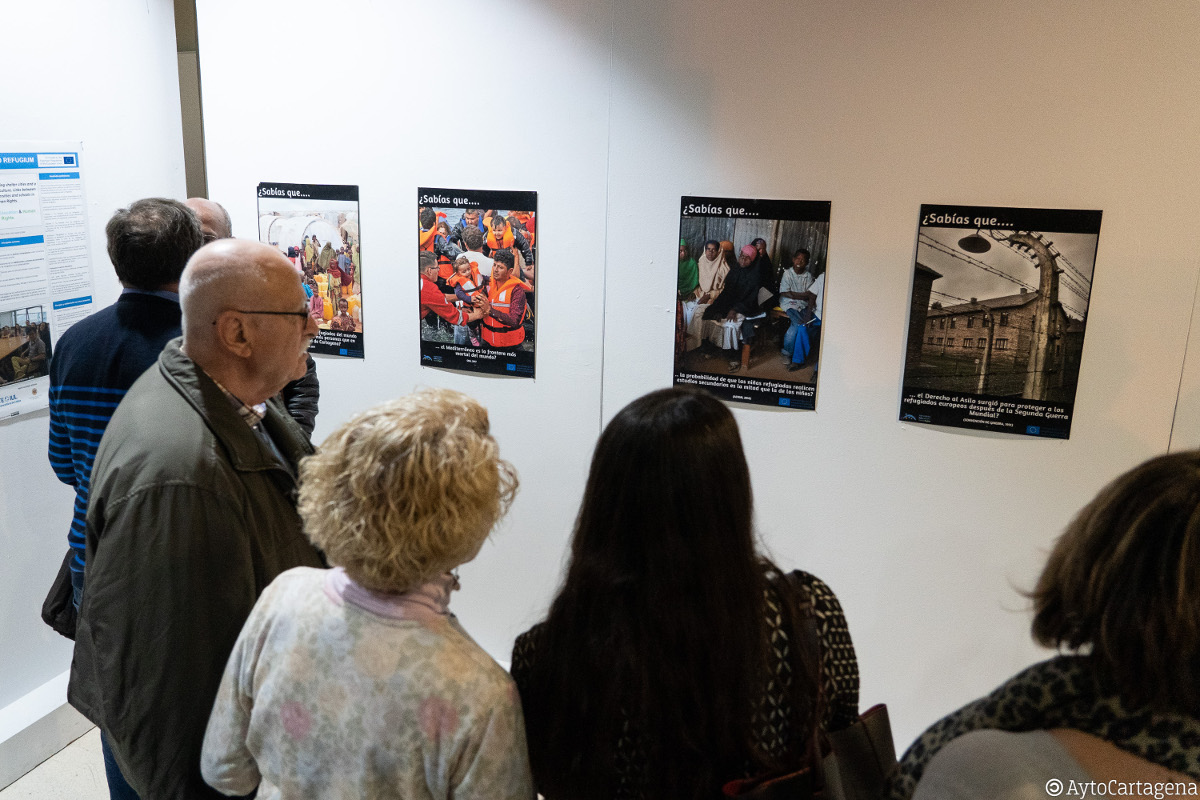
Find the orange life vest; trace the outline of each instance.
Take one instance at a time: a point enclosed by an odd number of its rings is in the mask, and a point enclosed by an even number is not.
[[[485,316],[482,322],[482,335],[485,342],[492,347],[507,348],[521,344],[525,339],[524,325],[509,326],[501,324],[498,320]],[[500,287],[494,282],[489,286],[488,297],[491,307],[506,314],[510,312],[512,291],[514,287],[523,285],[516,277],[511,277]]]
[[[434,248],[434,240],[437,234],[437,230],[436,225],[427,230],[419,229],[419,250],[426,251],[432,252]]]
[[[534,246],[535,238],[535,223],[534,216],[528,212],[522,212],[512,211],[509,215],[517,218],[525,228],[525,236],[531,247]]]
[[[455,273],[453,261],[447,255],[443,254],[438,256],[438,261],[439,277],[447,281]]]
[[[487,238],[487,244],[491,250],[503,249],[513,247],[515,238],[510,224],[506,222],[503,236],[501,242],[497,241],[494,234],[494,229],[489,226]]]
[[[467,276],[462,276],[456,272],[451,276],[446,279],[447,285],[453,288],[461,286],[470,280],[476,288],[469,290],[464,289],[469,295],[474,296],[482,293],[480,277],[473,264],[471,274]]]

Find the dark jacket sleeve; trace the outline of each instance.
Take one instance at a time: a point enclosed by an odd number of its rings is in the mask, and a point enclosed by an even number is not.
[[[281,397],[290,415],[310,437],[313,432],[318,411],[320,388],[314,358],[308,354],[307,359],[307,370],[305,376],[286,385],[281,392]]]
[[[245,619],[256,603],[252,531],[247,530],[246,515],[228,497],[188,484],[155,485],[113,501],[89,518],[88,581],[77,640],[76,669],[81,658],[88,660],[97,680],[83,700],[93,715],[99,717],[124,776],[141,797],[167,800],[220,797],[200,776],[200,753],[205,729],[224,667]],[[103,518],[105,530],[96,532],[91,525]]]
[[[526,264],[534,265],[534,257],[531,245],[528,240],[521,232],[514,229],[513,231],[514,245],[520,252]]]

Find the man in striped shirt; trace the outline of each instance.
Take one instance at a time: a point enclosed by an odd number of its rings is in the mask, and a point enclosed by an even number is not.
[[[132,383],[156,361],[166,342],[182,334],[178,289],[179,278],[189,258],[204,243],[198,217],[179,201],[149,197],[116,212],[106,226],[107,251],[124,290],[116,303],[71,326],[59,340],[51,364],[49,459],[59,479],[76,489],[74,512],[67,540],[74,554],[70,567],[76,607],[82,598],[86,515],[91,471],[97,447],[115,409]]]

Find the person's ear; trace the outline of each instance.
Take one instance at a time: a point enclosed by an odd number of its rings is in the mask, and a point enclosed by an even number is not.
[[[251,355],[252,349],[244,317],[236,312],[227,309],[219,314],[215,324],[216,330],[216,342],[221,349],[240,358],[247,358]]]

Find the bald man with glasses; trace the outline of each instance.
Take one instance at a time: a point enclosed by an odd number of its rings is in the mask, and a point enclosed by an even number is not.
[[[219,797],[200,777],[199,756],[208,716],[229,653],[257,597],[276,575],[294,566],[323,566],[323,557],[304,537],[294,503],[298,461],[313,451],[308,439],[276,396],[283,385],[305,374],[307,346],[317,332],[297,270],[276,248],[254,242],[228,239],[205,245],[191,258],[179,284],[184,336],[169,343],[156,364],[133,385],[115,413],[96,453],[86,531],[87,573],[69,689],[69,702],[100,727],[113,757],[132,789],[142,798]]]

